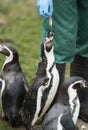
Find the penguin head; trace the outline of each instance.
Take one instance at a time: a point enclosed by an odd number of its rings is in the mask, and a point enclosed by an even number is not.
[[[46,36],[42,45],[42,51],[41,49],[42,58],[45,59],[47,58],[47,54],[51,52],[53,52],[53,44],[54,34],[52,31],[48,32],[47,38]]]
[[[44,40],[44,50],[46,50],[46,52],[50,52],[52,48],[53,44],[54,33],[51,31],[47,33],[49,34],[48,35]]]
[[[77,89],[78,91],[78,89],[87,87],[87,82],[88,81],[84,80],[84,78],[77,76],[73,76],[69,78],[65,81],[64,82],[62,86],[62,89],[66,90],[65,91],[70,87],[73,89]]]
[[[88,87],[85,80],[83,79],[84,80],[79,80],[73,83],[73,89],[79,90],[79,89]]]
[[[0,53],[1,53],[6,56],[7,63],[8,62],[10,62],[15,61],[13,62],[18,61],[18,53],[14,47],[13,47],[9,44],[5,44],[7,43],[3,44],[0,44]]]
[[[80,91],[80,90],[85,88],[88,87],[86,84],[86,82],[83,78],[76,76],[72,76],[74,77],[69,78],[69,80],[67,80],[68,85],[66,84],[68,86],[67,91],[69,95],[69,96],[73,98],[74,97],[76,97],[78,91]]]

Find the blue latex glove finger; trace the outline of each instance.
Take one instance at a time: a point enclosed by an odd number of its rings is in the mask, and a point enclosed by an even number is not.
[[[48,15],[52,16],[53,10],[52,6],[53,8],[53,3],[51,1],[49,11],[50,14]]]
[[[53,10],[53,4],[52,0],[37,0],[37,5],[36,5],[40,13],[40,15],[46,18],[49,18],[47,17],[52,16]]]
[[[48,8],[44,9],[40,9],[40,15],[44,17],[44,18],[48,18],[49,17]]]

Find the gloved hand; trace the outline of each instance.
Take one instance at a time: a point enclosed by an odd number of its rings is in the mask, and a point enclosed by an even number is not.
[[[47,17],[52,16],[53,10],[53,4],[52,0],[37,0],[37,7],[40,13],[40,15],[44,17],[45,18],[49,18]]]

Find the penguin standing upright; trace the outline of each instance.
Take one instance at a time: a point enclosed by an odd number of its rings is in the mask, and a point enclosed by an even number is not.
[[[1,53],[6,56],[6,59],[3,65],[2,70],[0,76],[1,95],[1,102],[3,113],[3,119],[8,120],[9,120],[9,121],[13,127],[14,125],[15,127],[17,119],[19,115],[20,110],[22,106],[23,101],[28,88],[26,87],[28,86],[27,81],[22,71],[19,61],[19,57],[18,53],[15,48],[14,49],[11,45],[5,44],[1,44],[0,47],[0,53]]]
[[[42,60],[39,64],[39,65],[36,77],[32,85],[30,86],[23,103],[22,112],[22,119],[25,126],[27,130],[31,130],[34,128],[31,126],[34,126],[38,119],[42,118],[43,116],[46,112],[50,106],[53,101],[54,98],[58,88],[59,82],[59,74],[56,67],[55,60],[53,52],[54,47],[53,46],[53,32],[50,31],[44,41],[42,45]]]
[[[88,87],[86,84],[86,82],[83,78],[76,76],[72,77],[69,78],[69,79],[65,81],[63,85],[61,87],[60,92],[58,96],[57,101],[55,103],[47,113],[45,116],[45,117],[42,124],[42,130],[77,130],[76,124],[79,114],[80,107],[80,103],[79,99],[78,94],[77,92],[81,89],[86,88],[84,87]]]

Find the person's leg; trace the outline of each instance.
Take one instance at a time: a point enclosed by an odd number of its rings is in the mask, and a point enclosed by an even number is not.
[[[78,36],[76,50],[76,55],[74,60],[72,64],[71,63],[71,67],[70,72],[71,76],[75,76],[75,75],[83,77],[84,79],[88,81],[88,0],[79,0],[78,3],[78,12],[79,16],[78,31]],[[79,92],[79,96],[81,104],[80,115],[80,116],[83,120],[88,122],[88,89],[84,89],[84,90]]]
[[[77,12],[76,0],[72,1],[74,0],[53,0],[54,11],[53,14],[52,18],[53,20],[53,25],[52,29],[54,32],[54,51],[56,63],[57,68],[60,73],[60,78],[62,83],[64,79],[65,70],[64,72],[65,68],[65,63],[67,63],[72,62],[74,54],[75,54],[76,41],[77,31],[78,28],[77,27],[78,20],[77,22],[78,17]],[[43,31],[42,36],[42,40],[44,39],[50,29],[49,24],[49,19],[43,19],[43,25],[42,27]],[[40,56],[41,58],[41,54],[40,52]]]
[[[84,78],[84,79],[88,81],[88,58],[87,57],[83,57],[79,55],[76,55],[74,60],[71,64],[70,71],[70,75],[73,76],[77,75]]]

